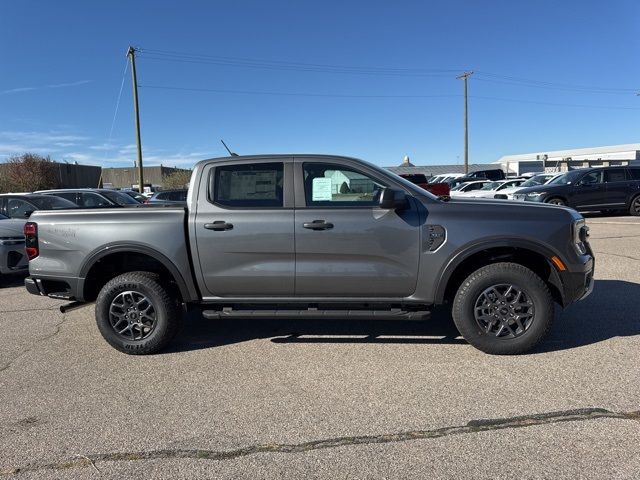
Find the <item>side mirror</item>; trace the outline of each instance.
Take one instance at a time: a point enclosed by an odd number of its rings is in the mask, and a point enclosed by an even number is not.
[[[33,211],[26,211],[24,214],[24,218],[28,218],[27,219],[32,215]]]
[[[408,202],[407,201],[406,195],[403,191],[390,189],[391,188],[385,188],[380,195],[379,204],[380,208],[385,209],[391,209],[395,210],[397,209],[406,208]]]

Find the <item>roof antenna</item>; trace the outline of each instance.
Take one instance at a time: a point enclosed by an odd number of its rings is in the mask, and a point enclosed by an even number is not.
[[[235,157],[239,156],[238,154],[231,151],[223,140],[221,138],[221,143],[223,144],[225,148],[228,152],[230,156]]]

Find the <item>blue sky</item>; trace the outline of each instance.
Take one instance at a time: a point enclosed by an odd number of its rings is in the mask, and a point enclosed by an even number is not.
[[[108,166],[131,165],[135,158],[130,70],[126,75],[120,105],[110,134],[129,44],[142,48],[138,61],[142,132],[145,163],[188,166],[200,159],[226,154],[218,139],[222,138],[241,154],[300,152],[343,154],[360,157],[385,166],[398,164],[406,154],[417,164],[457,163],[463,160],[462,83],[454,78],[464,70],[475,70],[469,84],[470,162],[490,162],[505,154],[640,142],[640,84],[639,37],[640,5],[639,1],[374,1],[137,1],[24,1],[3,2],[0,29],[0,160],[27,151],[48,154],[56,160]]]

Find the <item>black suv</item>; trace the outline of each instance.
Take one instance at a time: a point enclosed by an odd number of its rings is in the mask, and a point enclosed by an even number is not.
[[[547,184],[521,189],[514,194],[514,200],[533,201],[568,206],[580,211],[590,211],[599,210],[604,212],[625,209],[632,215],[640,216],[640,167],[626,167],[616,166],[579,169],[570,171],[556,178]]]

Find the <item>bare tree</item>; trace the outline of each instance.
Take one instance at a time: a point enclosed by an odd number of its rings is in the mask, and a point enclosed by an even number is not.
[[[177,170],[172,173],[164,177],[163,182],[163,187],[166,189],[182,189],[188,187],[189,182],[192,174],[191,170]]]
[[[27,192],[38,190],[55,188],[59,188],[59,174],[57,166],[50,158],[30,153],[26,153],[22,155],[10,157],[0,171],[0,191]]]

